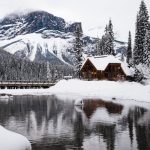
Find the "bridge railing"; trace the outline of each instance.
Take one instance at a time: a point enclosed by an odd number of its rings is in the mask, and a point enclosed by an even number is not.
[[[11,88],[42,88],[43,87],[44,88],[48,88],[55,85],[55,83],[54,82],[46,81],[0,81],[0,89]]]
[[[3,83],[56,83],[53,81],[34,81],[20,80],[21,81],[17,80],[18,81],[12,80],[7,80],[9,81],[2,80],[4,81],[0,80],[0,84]]]

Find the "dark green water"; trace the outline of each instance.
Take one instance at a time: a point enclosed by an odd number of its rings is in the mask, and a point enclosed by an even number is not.
[[[150,109],[150,104],[146,104],[147,106],[145,107],[141,105],[137,106],[136,102],[130,107],[127,105],[116,103],[116,101],[112,102],[96,101],[95,100],[86,102],[84,108],[75,107],[73,101],[63,101],[58,99],[54,96],[15,96],[13,99],[8,101],[0,100],[0,125],[1,125],[8,129],[21,134],[25,136],[29,139],[32,144],[32,149],[35,150],[150,150]]]

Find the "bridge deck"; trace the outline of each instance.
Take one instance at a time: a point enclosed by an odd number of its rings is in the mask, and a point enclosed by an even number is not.
[[[22,88],[20,89],[25,88],[48,88],[55,85],[56,84],[48,81],[35,81],[37,82],[33,81],[0,81],[0,87],[1,89],[8,88]]]

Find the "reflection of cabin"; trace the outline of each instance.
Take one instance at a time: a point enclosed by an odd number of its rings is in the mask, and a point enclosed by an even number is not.
[[[123,106],[122,105],[111,102],[107,102],[102,100],[97,99],[99,100],[94,100],[90,99],[92,100],[88,99],[90,100],[83,100],[84,102],[83,110],[87,117],[88,118],[90,118],[96,110],[98,108],[106,108],[106,110],[107,110],[109,114],[121,114],[123,109]]]
[[[101,56],[91,57],[87,58],[87,59],[84,63],[81,69],[81,74],[84,79],[95,79],[104,80],[102,79],[111,80],[122,80],[126,79],[127,76],[130,76],[129,68],[126,66],[118,59],[113,56],[109,55],[103,55]]]

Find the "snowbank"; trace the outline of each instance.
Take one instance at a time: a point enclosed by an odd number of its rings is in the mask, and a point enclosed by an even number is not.
[[[71,79],[73,80],[63,80],[59,81],[56,85],[48,89],[8,89],[0,90],[0,93],[3,93],[15,95],[56,95],[58,98],[63,99],[75,100],[80,101],[80,99],[87,98],[100,98],[105,100],[116,99],[132,100],[150,102],[150,84],[146,85],[145,86],[135,82],[130,82],[124,81],[126,82],[102,81],[86,81]]]
[[[150,68],[143,64],[140,64],[136,66],[136,67],[144,77],[148,80],[150,80]]]
[[[132,82],[126,82],[128,81],[123,82],[105,81],[85,81],[75,80],[71,80],[65,81],[67,80],[62,80],[53,87],[50,90],[51,93],[58,95],[65,98],[74,98],[79,100],[81,98],[101,98],[105,100],[109,100],[113,98],[120,99],[128,100],[129,99],[140,101],[150,102],[150,85],[147,85],[145,86],[138,83]]]
[[[47,89],[0,89],[0,94],[6,93],[4,94],[18,95],[48,95],[46,94],[50,95],[49,92],[49,90]],[[1,101],[1,97],[0,99]]]
[[[29,141],[23,136],[21,135],[7,130],[1,126],[0,127],[0,149],[3,150],[31,150],[31,145]]]

